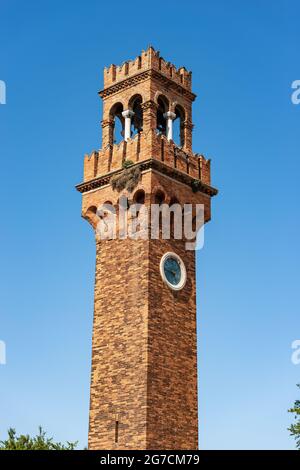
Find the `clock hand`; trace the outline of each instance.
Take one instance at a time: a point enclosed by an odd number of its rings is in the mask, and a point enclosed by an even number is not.
[[[176,274],[176,271],[174,271],[171,269],[166,268],[166,271],[174,275]]]

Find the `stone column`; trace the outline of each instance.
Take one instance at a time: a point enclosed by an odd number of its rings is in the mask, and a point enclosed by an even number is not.
[[[176,117],[176,114],[172,112],[168,111],[170,112],[163,113],[165,114],[163,115],[166,120],[166,135],[168,140],[173,140],[173,121]]]
[[[130,139],[131,135],[131,120],[134,114],[135,113],[131,110],[126,110],[122,112],[122,116],[123,116],[125,120],[124,131],[124,140],[127,141]]]

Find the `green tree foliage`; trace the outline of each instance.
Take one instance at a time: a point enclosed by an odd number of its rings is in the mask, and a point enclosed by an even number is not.
[[[296,442],[296,446],[299,451],[300,449],[300,400],[296,400],[293,407],[287,411],[291,412],[290,413],[294,414],[294,418],[296,422],[289,427],[288,430],[289,430],[291,435],[295,438]],[[300,384],[296,385],[300,388]]]
[[[8,431],[8,436],[6,440],[0,442],[0,450],[74,450],[77,445],[77,441],[73,443],[69,442],[65,445],[59,442],[57,443],[53,442],[53,438],[46,437],[46,432],[39,426],[39,432],[35,437],[31,437],[28,435],[22,435],[17,436],[15,429],[11,428]]]

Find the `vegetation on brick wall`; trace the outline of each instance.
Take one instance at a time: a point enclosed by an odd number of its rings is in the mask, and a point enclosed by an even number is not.
[[[39,431],[37,435],[31,438],[29,435],[22,435],[17,436],[16,430],[12,428],[8,429],[8,436],[6,440],[0,442],[0,450],[73,450],[77,447],[77,442],[68,442],[65,444],[58,442],[54,442],[52,438],[46,437],[46,432],[39,426]]]
[[[126,169],[132,166],[133,165],[134,165],[133,161],[129,159],[127,159],[123,161],[122,166],[123,169]]]
[[[295,423],[291,425],[288,429],[290,431],[290,435],[294,437],[296,441],[296,446],[299,451],[300,449],[300,400],[296,400],[293,407],[287,411],[291,412],[290,413],[294,414]],[[300,388],[300,384],[296,385]]]
[[[113,176],[110,181],[113,190],[120,192],[125,189],[130,193],[132,192],[139,182],[141,178],[141,172],[139,167],[133,166],[133,162],[129,160],[125,160],[123,163],[123,171]]]

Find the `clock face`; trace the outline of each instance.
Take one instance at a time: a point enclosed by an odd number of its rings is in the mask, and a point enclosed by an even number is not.
[[[186,270],[183,262],[179,256],[174,253],[168,252],[162,257],[160,265],[160,270],[162,277],[164,281],[171,289],[175,290],[179,290],[183,288],[185,284],[186,280]]]
[[[181,270],[180,265],[177,259],[170,257],[165,260],[164,267],[164,273],[168,281],[174,286],[178,285],[181,279]]]

